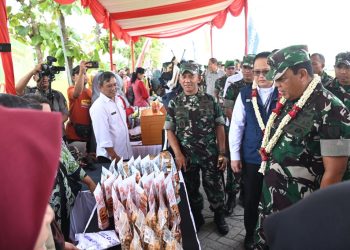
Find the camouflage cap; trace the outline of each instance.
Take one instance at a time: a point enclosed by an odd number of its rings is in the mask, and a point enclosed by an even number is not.
[[[200,74],[200,69],[199,65],[193,62],[191,63],[185,63],[181,64],[180,69],[180,74],[184,74],[187,71],[191,73],[192,74]]]
[[[232,67],[234,67],[236,65],[235,61],[231,60],[227,60],[225,63],[225,68]]]
[[[336,55],[335,66],[339,66],[339,64],[344,64],[348,66],[350,66],[350,52],[342,52]]]
[[[268,58],[268,63],[271,67],[270,71],[267,73],[266,78],[268,80],[276,80],[284,74],[288,68],[303,62],[310,61],[310,57],[308,51],[308,47],[305,45],[294,45],[278,50],[271,54]]]
[[[253,68],[253,65],[254,59],[256,55],[254,54],[248,54],[244,56],[243,59],[242,66],[247,66]]]

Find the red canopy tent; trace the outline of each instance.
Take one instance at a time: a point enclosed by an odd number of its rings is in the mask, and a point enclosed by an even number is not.
[[[112,40],[112,33],[118,39],[122,39],[133,47],[133,43],[137,41],[141,36],[153,38],[170,38],[180,36],[191,32],[198,29],[206,24],[219,28],[223,27],[228,13],[234,16],[240,15],[244,7],[245,17],[245,53],[247,53],[247,13],[248,11],[247,0],[148,0],[81,0],[82,7],[90,8],[92,14],[97,23],[103,23],[103,27],[110,30],[110,45]],[[58,3],[63,4],[71,4],[76,0],[54,0]],[[0,14],[1,24],[6,23],[6,10]],[[12,68],[12,64],[5,63],[4,66],[5,75],[10,72],[9,68]],[[14,90],[13,81],[6,81],[7,90]],[[4,33],[1,32],[0,38],[1,43],[4,35],[8,37],[7,28]],[[0,0],[2,7],[6,7],[5,0]],[[110,47],[111,66],[112,68],[112,48]]]

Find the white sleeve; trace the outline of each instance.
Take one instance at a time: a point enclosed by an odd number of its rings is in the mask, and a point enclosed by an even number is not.
[[[230,154],[231,160],[240,160],[240,151],[242,140],[244,129],[246,116],[245,109],[242,100],[240,92],[235,103],[232,115],[230,128],[229,131],[229,142]]]
[[[174,65],[173,71],[172,78],[171,80],[167,82],[167,85],[169,88],[171,90],[176,87],[178,78],[178,75],[180,71],[178,66],[176,65]]]
[[[242,78],[243,80],[243,75],[241,71],[238,72],[238,73],[231,76],[226,79],[223,95],[224,98],[226,95],[227,90],[230,85],[235,83],[236,82],[241,80]]]
[[[97,144],[101,147],[104,148],[113,147],[113,142],[111,137],[109,133],[110,129],[109,128],[109,124],[108,119],[109,119],[108,115],[108,111],[107,107],[101,107],[101,106],[93,108],[93,105],[91,109],[90,107],[90,114],[92,122],[94,132]]]

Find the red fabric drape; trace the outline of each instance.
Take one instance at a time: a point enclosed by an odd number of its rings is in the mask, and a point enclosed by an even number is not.
[[[213,23],[210,23],[210,44],[211,54],[211,58],[213,58],[213,33],[212,35],[213,27]]]
[[[1,52],[1,57],[5,78],[5,87],[6,93],[12,94],[16,94],[15,87],[14,73],[13,66],[12,56],[11,52]],[[6,1],[7,0],[0,0],[0,28],[1,26],[0,33],[0,43],[10,43],[10,40],[7,25]]]
[[[60,4],[63,5],[73,4],[71,3],[75,2],[75,0],[56,0],[54,1]]]

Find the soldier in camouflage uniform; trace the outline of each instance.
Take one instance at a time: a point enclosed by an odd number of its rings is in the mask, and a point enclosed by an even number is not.
[[[225,207],[227,215],[231,215],[236,204],[236,194],[239,191],[235,189],[234,179],[234,175],[231,168],[228,166],[226,174],[226,182],[225,191],[227,194],[227,201]],[[225,70],[226,74],[215,82],[215,95],[223,111],[224,109],[223,105],[224,101],[224,97],[223,96],[226,82],[229,77],[235,74],[235,61],[229,61],[229,60],[225,62]],[[226,126],[230,123],[226,121],[225,128],[225,134],[226,148],[229,148],[228,143],[228,138],[229,126]],[[229,152],[227,152],[228,161],[230,162],[229,158],[230,156]],[[227,119],[224,113],[225,120]]]
[[[248,85],[251,85],[253,80],[253,63],[255,56],[254,54],[249,54],[243,57],[242,68],[243,77],[241,80],[234,82],[230,83],[230,76],[227,80],[226,85],[230,84],[227,88],[227,90],[224,97],[224,101],[223,105],[225,114],[231,122],[232,111],[233,111],[234,104],[239,93],[242,88]],[[236,204],[236,194],[240,191],[241,182],[240,173],[233,173],[231,167],[227,171],[227,176],[226,191],[229,195],[227,200],[226,207],[227,215],[231,215]],[[243,205],[243,197],[244,195],[241,189],[240,198]]]
[[[229,229],[225,221],[224,214],[224,190],[222,177],[228,160],[225,156],[225,143],[224,118],[221,109],[213,96],[198,90],[198,84],[200,81],[198,64],[190,63],[181,64],[180,73],[180,83],[183,88],[183,92],[169,102],[166,119],[164,127],[171,147],[174,152],[177,168],[182,169],[190,203],[197,230],[204,224],[204,219],[201,211],[203,208],[203,197],[199,191],[200,183],[200,169],[202,172],[202,183],[210,204],[214,211],[214,220],[220,233],[224,235],[228,233]]]
[[[262,196],[259,205],[259,216],[255,238],[258,249],[267,249],[263,232],[263,220],[268,215],[292,205],[314,191],[340,181],[344,178],[348,180],[349,170],[347,164],[350,146],[350,113],[343,103],[331,93],[323,88],[320,81],[305,104],[293,119],[283,128],[282,133],[268,158],[263,184]],[[273,136],[281,121],[287,114],[302,95],[314,77],[309,54],[305,45],[297,45],[278,50],[267,58],[271,69],[265,77],[271,80],[275,80],[275,84],[279,91],[287,100],[284,106],[274,122],[269,139]]]
[[[324,87],[326,87],[332,82],[334,78],[326,73],[324,70],[325,64],[325,59],[323,55],[319,53],[313,53],[310,58],[312,63],[313,72],[321,77],[321,82]]]
[[[225,63],[225,75],[215,81],[215,86],[214,95],[221,106],[222,108],[223,106],[223,96],[225,84],[228,77],[232,76],[235,72],[235,62],[233,61],[227,60]]]
[[[329,85],[325,87],[341,100],[349,110],[350,108],[350,52],[342,52],[344,53],[340,53],[336,56],[335,67],[335,73],[336,77]]]

